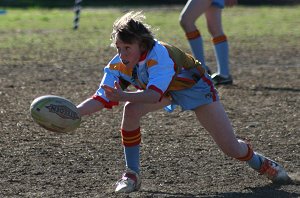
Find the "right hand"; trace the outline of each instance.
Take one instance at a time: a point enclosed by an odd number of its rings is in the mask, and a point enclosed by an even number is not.
[[[114,84],[114,88],[111,87],[104,84],[101,88],[103,88],[105,92],[106,97],[111,101],[119,102],[120,101],[125,101],[124,96],[124,92],[118,83],[115,80]]]

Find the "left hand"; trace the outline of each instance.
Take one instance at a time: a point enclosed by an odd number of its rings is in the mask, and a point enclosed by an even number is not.
[[[122,101],[122,100],[124,96],[124,92],[119,84],[115,81],[114,84],[114,88],[111,87],[106,85],[102,85],[101,88],[103,88],[105,92],[106,97],[111,101],[118,102],[118,101]]]

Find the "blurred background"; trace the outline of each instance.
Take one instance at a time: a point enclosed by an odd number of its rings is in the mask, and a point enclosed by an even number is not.
[[[185,4],[187,0],[83,0],[81,5],[88,6],[119,6],[123,5],[124,6],[129,5],[133,6],[134,5],[160,5],[167,4],[165,5],[175,4]],[[65,1],[59,0],[0,0],[0,6],[5,7],[68,7],[74,4],[75,0],[63,0]],[[300,0],[238,0],[240,5],[283,5],[300,4]]]

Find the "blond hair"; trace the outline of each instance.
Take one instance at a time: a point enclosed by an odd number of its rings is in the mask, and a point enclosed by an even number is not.
[[[130,43],[139,42],[141,46],[145,48],[145,50],[151,50],[155,43],[153,34],[151,30],[151,26],[147,24],[143,23],[143,22],[146,17],[142,14],[142,10],[137,12],[131,11],[116,20],[113,25],[113,29],[111,35],[111,42],[112,40],[111,46],[115,47],[115,43],[117,39],[119,39],[126,43]]]

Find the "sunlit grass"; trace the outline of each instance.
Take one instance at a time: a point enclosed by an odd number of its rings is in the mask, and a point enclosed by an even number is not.
[[[4,15],[0,15],[0,48],[12,48],[33,47],[39,45],[45,45],[45,50],[49,47],[63,49],[71,49],[75,47],[88,48],[96,48],[100,46],[109,46],[112,23],[126,11],[131,9],[119,9],[115,8],[105,9],[100,9],[83,8],[81,15],[79,29],[76,31],[72,30],[74,14],[72,9],[6,9],[7,13]],[[300,15],[300,6],[288,7],[245,7],[237,6],[232,8],[224,9],[223,14],[223,21],[224,29],[227,35],[235,40],[256,39],[269,39],[276,43],[280,43],[281,39],[294,38],[290,45],[299,45],[300,31],[299,21]],[[134,8],[136,10],[143,10],[148,19],[145,21],[158,30],[154,32],[158,38],[182,46],[187,47],[187,43],[183,32],[179,25],[178,19],[182,7],[168,9],[156,9]],[[209,39],[209,35],[206,26],[204,18],[200,17],[197,23],[200,30],[204,37]]]

